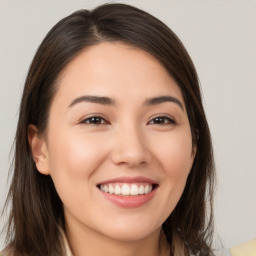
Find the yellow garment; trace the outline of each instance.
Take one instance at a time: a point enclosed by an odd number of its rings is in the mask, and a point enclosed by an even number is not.
[[[240,245],[234,247],[230,249],[230,252],[232,256],[256,256],[256,239],[249,241]]]
[[[65,249],[66,254],[64,255],[67,256],[72,256],[72,253],[70,248],[66,237],[64,232],[62,228],[60,227],[59,229],[61,233]]]

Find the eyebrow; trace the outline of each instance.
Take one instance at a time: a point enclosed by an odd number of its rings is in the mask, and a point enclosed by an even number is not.
[[[181,101],[176,98],[172,96],[160,96],[158,97],[150,98],[146,100],[146,105],[154,105],[163,103],[167,102],[171,102],[176,104],[183,110],[184,110],[183,103],[182,105]]]
[[[94,103],[103,105],[107,105],[111,106],[115,105],[115,100],[111,98],[107,97],[99,96],[88,95],[84,95],[73,100],[69,106],[70,107],[71,107],[79,103],[84,102]],[[145,105],[155,105],[167,102],[171,102],[177,104],[183,111],[184,109],[183,104],[176,98],[172,96],[167,95],[163,96],[155,97],[147,99],[146,98]]]
[[[90,96],[84,95],[86,96],[82,96],[77,98],[73,100],[69,106],[70,107],[71,107],[76,104],[83,102],[87,102],[99,104],[106,105],[115,105],[115,101],[112,99],[108,97],[94,96]]]

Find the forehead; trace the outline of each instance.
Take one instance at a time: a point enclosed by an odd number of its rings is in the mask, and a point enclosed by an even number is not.
[[[93,46],[87,47],[66,66],[60,75],[59,86],[56,97],[65,97],[69,98],[76,97],[83,94],[96,94],[100,96],[110,96],[115,98],[124,99],[131,98],[135,99],[135,96],[143,98],[148,98],[154,96],[159,96],[163,94],[171,94],[183,101],[180,89],[168,72],[157,59],[150,54],[138,48],[119,42],[105,42]]]

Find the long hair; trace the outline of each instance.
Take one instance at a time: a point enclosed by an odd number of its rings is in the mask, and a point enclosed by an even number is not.
[[[202,103],[198,77],[192,61],[184,46],[172,30],[159,20],[146,12],[131,6],[123,4],[104,4],[92,10],[80,10],[61,20],[50,30],[36,52],[28,73],[22,97],[15,141],[14,168],[12,181],[4,209],[10,204],[11,208],[7,229],[6,244],[11,248],[15,255],[34,255],[38,256],[53,255],[64,255],[62,241],[59,227],[65,228],[63,206],[53,184],[51,177],[40,174],[36,169],[32,156],[27,136],[27,129],[29,124],[36,125],[41,135],[47,130],[49,110],[54,96],[58,88],[58,79],[61,72],[71,60],[87,47],[106,41],[110,42],[119,41],[139,48],[151,54],[162,64],[176,82],[182,93],[185,103],[191,130],[193,144],[197,146],[197,153],[183,193],[176,207],[162,226],[173,253],[177,254],[179,249],[185,256],[189,252],[199,255],[212,255],[211,244],[213,229],[212,209],[214,184],[214,166],[210,134]]]

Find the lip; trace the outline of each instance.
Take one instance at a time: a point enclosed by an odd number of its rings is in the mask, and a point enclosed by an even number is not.
[[[138,177],[119,177],[111,179],[105,180],[101,182],[98,183],[97,186],[100,185],[102,185],[110,183],[148,183],[157,185],[157,182],[153,180],[146,177],[140,176],[136,176]]]
[[[142,195],[134,196],[121,196],[113,194],[110,194],[100,190],[99,191],[106,199],[118,206],[125,208],[136,208],[141,206],[145,204],[151,200],[155,194],[157,189],[158,188],[154,188],[150,193]]]
[[[136,208],[146,204],[147,203],[153,198],[155,194],[158,187],[158,184],[153,180],[142,176],[139,176],[135,177],[120,177],[103,181],[98,184],[97,186],[106,184],[111,183],[149,183],[153,185],[156,185],[152,191],[150,193],[141,195],[133,196],[123,196],[112,194],[107,193],[99,189],[99,191],[104,197],[106,199],[118,206],[124,208]]]

